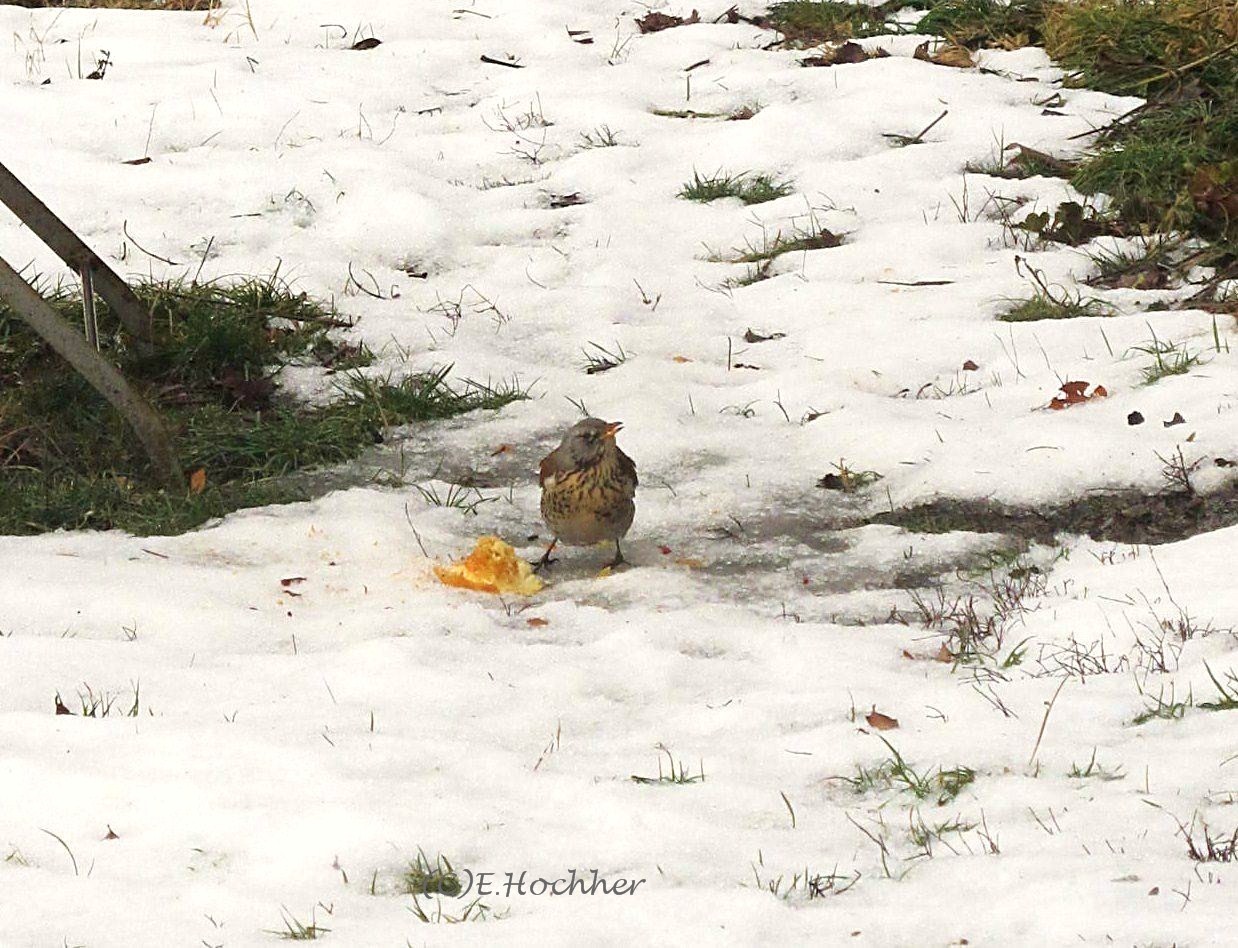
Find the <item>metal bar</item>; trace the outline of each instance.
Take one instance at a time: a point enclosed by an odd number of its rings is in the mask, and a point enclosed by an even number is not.
[[[83,309],[84,329],[87,341],[98,351],[100,350],[97,317],[94,295],[92,272],[89,266],[84,266],[80,272]]]
[[[85,268],[90,268],[98,292],[133,338],[135,348],[146,355],[153,350],[149,313],[125,281],[118,275],[4,165],[0,162],[0,200],[72,269],[80,273]]]

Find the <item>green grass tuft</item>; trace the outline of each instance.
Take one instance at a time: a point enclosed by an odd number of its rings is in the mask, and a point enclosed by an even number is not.
[[[1178,87],[1186,76],[1212,94],[1226,94],[1234,89],[1236,67],[1232,44],[1238,39],[1238,13],[1232,4],[1215,0],[1077,0],[1046,6],[1043,43],[1050,56],[1071,72],[1073,84],[1112,93],[1145,96]]]
[[[1107,316],[1112,314],[1111,308],[1101,301],[1093,298],[1084,299],[1079,295],[1063,290],[1056,294],[1037,289],[1031,297],[1016,302],[996,318],[1000,321],[1009,322],[1021,322]]]
[[[1151,341],[1143,345],[1132,347],[1132,351],[1153,357],[1153,362],[1142,370],[1144,385],[1150,385],[1166,377],[1186,374],[1202,361],[1199,355],[1190,351],[1185,344],[1175,343],[1158,339],[1153,331]]]
[[[793,186],[768,174],[741,174],[733,175],[720,172],[714,175],[702,177],[699,173],[694,171],[692,181],[685,184],[678,194],[679,198],[705,203],[725,198],[734,197],[749,205],[768,202],[793,193]]]
[[[943,36],[954,44],[971,48],[996,47],[1010,49],[1040,43],[1046,0],[940,0],[931,3],[927,13],[916,23],[915,32],[919,34]]]
[[[432,862],[419,847],[417,857],[409,863],[402,876],[403,889],[405,893],[413,895],[439,895],[453,898],[460,895],[463,889],[459,876],[449,860],[440,853]]]
[[[785,0],[774,4],[769,8],[768,15],[771,27],[784,35],[790,43],[799,46],[812,46],[827,42],[839,42],[850,39],[882,35],[898,31],[888,23],[892,5],[870,6],[859,3],[836,2],[836,0]],[[915,6],[910,1],[896,6]]]

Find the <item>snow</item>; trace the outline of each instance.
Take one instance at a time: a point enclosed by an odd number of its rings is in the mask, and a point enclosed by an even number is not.
[[[410,485],[474,475],[488,497],[475,516],[428,504],[414,488],[349,487],[308,503],[246,511],[179,538],[72,533],[0,540],[0,858],[0,946],[265,945],[276,940],[281,910],[330,929],[328,944],[598,944],[693,938],[712,944],[1224,944],[1232,920],[1231,867],[1191,862],[1174,819],[1234,829],[1235,733],[1228,714],[1190,707],[1181,719],[1131,724],[1156,692],[1216,700],[1208,675],[1236,668],[1235,527],[1152,549],[1069,538],[1029,552],[1046,586],[1014,619],[1003,654],[1026,638],[1025,661],[986,680],[929,659],[940,639],[890,613],[914,614],[908,589],[945,581],[952,597],[981,587],[975,565],[1012,541],[990,534],[917,535],[855,523],[863,513],[944,496],[1043,505],[1118,486],[1161,487],[1161,455],[1181,447],[1188,462],[1238,454],[1238,375],[1206,312],[1144,312],[1163,293],[1091,290],[1121,310],[1114,318],[1005,325],[992,317],[1031,288],[1014,267],[1016,252],[1068,287],[1092,266],[1077,248],[1017,252],[983,210],[988,192],[1029,198],[1021,213],[1078,197],[1057,180],[1000,181],[961,170],[1013,141],[1057,154],[1137,101],[1056,86],[1060,74],[1039,50],[982,53],[983,74],[912,61],[909,37],[865,41],[894,55],[860,64],[806,70],[752,26],[708,24],[633,36],[643,6],[608,0],[422,5],[252,0],[252,31],[237,3],[212,27],[199,14],[0,8],[2,160],[127,275],[281,273],[359,318],[354,334],[381,352],[378,373],[453,364],[455,377],[536,380],[536,398],[492,414],[409,431],[400,456]],[[568,551],[546,592],[526,603],[441,587],[428,568],[495,531],[532,556],[539,529],[534,465],[578,414],[568,398],[626,426],[620,438],[643,478],[627,571],[599,579],[596,551]],[[633,896],[487,896],[496,916],[480,924],[426,926],[395,887],[417,847],[473,871],[560,878],[574,869],[646,881]],[[885,738],[920,772],[966,765],[977,779],[944,807],[889,788],[858,795],[836,778],[890,757],[862,716],[873,706],[901,721]],[[705,259],[813,218],[847,242],[775,261],[773,279],[722,292],[746,268]],[[1074,641],[1130,660],[1185,608],[1198,631],[1164,673],[1116,661],[1112,673],[1062,678],[1051,656]],[[757,206],[677,200],[683,182],[714,170],[776,172],[795,183],[795,195]],[[1138,383],[1151,331],[1204,353],[1205,365],[1147,388]],[[54,694],[75,710],[83,683],[141,704],[138,717],[53,716]],[[838,895],[779,898],[757,884],[831,871],[860,881]],[[60,265],[7,215],[0,215],[0,254],[53,275]],[[813,487],[839,461],[885,477],[858,498]],[[1108,399],[1060,412],[1042,410],[1068,378],[1106,385]],[[909,820],[975,824],[915,859]],[[657,776],[660,743],[703,782],[641,786],[630,775]],[[631,355],[618,369],[586,376],[580,351],[593,342]],[[728,110],[760,103],[750,121],[665,118],[650,109]],[[944,109],[950,113],[919,145],[893,149],[882,133],[915,134]],[[1069,777],[1092,754],[1120,780]],[[583,150],[580,136],[606,125],[622,144]],[[77,79],[84,72],[105,49],[113,62],[102,82]],[[463,305],[456,328],[431,308],[445,299]],[[552,210],[549,197],[577,192],[587,204]],[[1057,90],[1065,116],[1044,115],[1038,102]],[[345,47],[371,30],[383,45],[361,53]],[[888,868],[858,825],[886,841]],[[593,45],[573,44],[564,28],[590,30]],[[1206,467],[1199,485],[1218,487],[1225,472]],[[786,337],[744,344],[746,328]],[[513,54],[525,69],[481,64]],[[932,382],[946,397],[913,397]]]

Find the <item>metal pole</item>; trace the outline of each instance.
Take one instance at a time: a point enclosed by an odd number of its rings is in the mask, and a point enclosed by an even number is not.
[[[81,281],[84,325],[84,330],[87,341],[99,352],[100,348],[92,275],[90,269],[87,265],[80,272]]]
[[[70,267],[80,273],[89,267],[98,292],[133,338],[133,347],[142,354],[149,354],[153,351],[150,314],[126,282],[118,275],[8,169],[0,162],[0,203],[7,205],[20,220]]]

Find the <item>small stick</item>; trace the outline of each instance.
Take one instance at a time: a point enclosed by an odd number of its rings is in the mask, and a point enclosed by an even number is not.
[[[483,54],[480,58],[480,62],[517,69],[524,68],[524,66],[518,63],[493,58]]]
[[[908,140],[907,145],[920,143],[923,137],[937,124],[948,115],[948,110],[942,110],[944,111],[919,133],[909,141]]]

